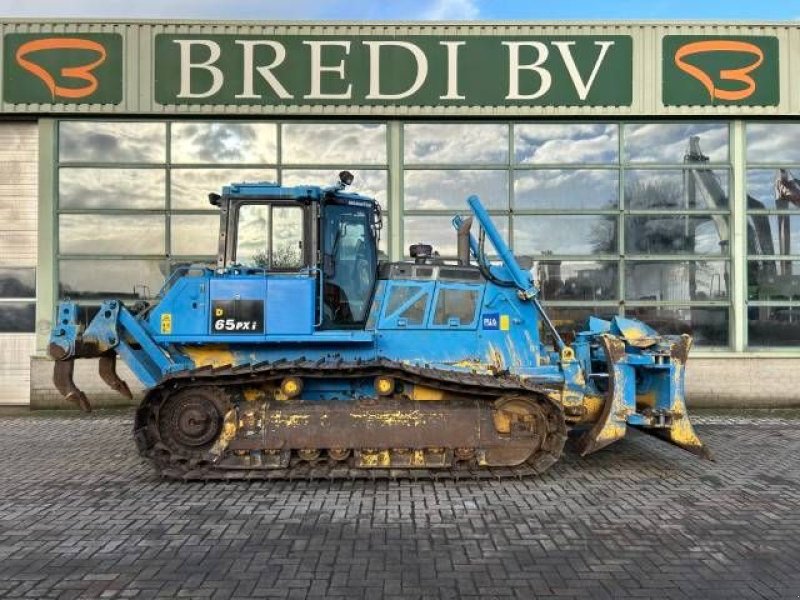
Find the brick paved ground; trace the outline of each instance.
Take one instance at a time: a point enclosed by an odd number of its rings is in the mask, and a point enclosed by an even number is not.
[[[172,597],[205,598],[550,597],[633,598],[800,598],[800,419],[707,419],[698,429],[717,455],[717,463],[704,462],[640,434],[587,459],[570,456],[538,480],[489,482],[308,482],[183,484],[159,480],[137,456],[130,436],[131,416],[127,413],[83,419],[63,417],[0,417],[0,596],[11,598],[125,598]]]

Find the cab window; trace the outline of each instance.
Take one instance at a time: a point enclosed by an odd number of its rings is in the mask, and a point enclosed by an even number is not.
[[[238,208],[238,225],[235,262],[244,266],[262,268],[269,270],[288,271],[300,269],[304,264],[303,239],[303,207],[262,204],[245,204]]]

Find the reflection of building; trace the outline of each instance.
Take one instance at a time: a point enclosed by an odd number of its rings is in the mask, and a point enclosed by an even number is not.
[[[10,357],[0,376],[0,402],[26,401],[31,372],[35,395],[46,398],[49,374],[43,355],[54,302],[67,292],[90,307],[100,296],[115,295],[130,303],[158,290],[167,274],[186,264],[215,260],[218,218],[206,195],[231,181],[271,180],[288,185],[331,182],[343,167],[356,173],[354,190],[377,197],[385,209],[381,249],[393,260],[402,257],[411,242],[432,242],[443,256],[456,253],[450,220],[471,193],[479,194],[517,254],[533,257],[552,319],[565,329],[577,329],[589,314],[638,316],[669,332],[692,332],[704,362],[703,381],[713,381],[714,369],[750,359],[778,346],[788,356],[799,357],[800,194],[790,173],[800,173],[800,97],[773,93],[780,74],[800,68],[785,41],[795,31],[788,27],[719,26],[713,33],[767,46],[757,96],[737,104],[710,98],[707,88],[663,58],[708,33],[706,26],[537,26],[462,25],[446,34],[433,25],[322,25],[307,36],[308,26],[227,25],[213,30],[193,24],[19,23],[5,33],[0,157],[2,232],[0,236],[0,352]],[[34,73],[15,63],[16,49],[30,37],[89,36],[107,49],[96,90],[82,97],[60,97]],[[531,68],[538,45],[525,46],[512,73],[507,35],[547,46],[550,87]],[[400,42],[421,49],[382,46],[378,80],[370,76],[371,42]],[[69,68],[70,52],[32,58],[49,68]],[[418,56],[425,56],[427,73],[417,85],[412,77]],[[286,62],[269,70],[277,43],[286,51]],[[205,60],[218,48],[223,57],[219,74]],[[577,73],[565,67],[562,53],[575,51]],[[321,43],[317,72],[307,42]],[[614,41],[602,59],[596,50],[600,42]],[[180,47],[195,43],[185,64]],[[518,76],[517,100],[507,86]],[[390,64],[400,76],[386,78]]]

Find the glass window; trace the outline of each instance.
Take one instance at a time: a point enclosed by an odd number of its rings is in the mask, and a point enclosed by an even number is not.
[[[289,206],[248,204],[240,207],[238,217],[237,247],[236,261],[241,264],[279,270],[291,270],[303,267],[303,211],[301,207]]]
[[[0,268],[0,298],[36,298],[36,272],[35,268]]]
[[[514,240],[517,254],[541,255],[558,254],[576,255],[617,254],[617,217],[608,215],[540,215],[538,216],[516,216],[514,220]]]
[[[59,207],[63,209],[164,209],[166,193],[166,173],[164,169],[109,169],[87,168],[60,168],[59,173]]]
[[[751,215],[748,224],[748,246],[750,254],[800,255],[800,213],[796,214],[764,215]]]
[[[800,346],[800,305],[792,306],[752,306],[748,308],[748,342],[750,346],[775,347]]]
[[[369,164],[386,164],[386,126],[382,124],[362,124],[348,123],[326,124],[318,123],[290,124],[282,124],[282,163],[287,164],[306,164],[311,165],[326,164],[335,165],[338,170],[347,169],[350,165]]]
[[[267,268],[268,264],[270,207],[266,205],[249,204],[241,206],[238,213],[236,256],[236,262],[243,265]]]
[[[764,163],[775,162],[779,163],[800,162],[800,145],[798,141],[800,137],[800,124],[794,123],[746,123],[747,162],[752,163]]]
[[[453,288],[441,287],[438,293],[434,315],[433,325],[450,325],[452,320],[457,320],[457,324],[464,326],[470,325],[474,322],[476,315],[478,296],[478,289]]]
[[[111,255],[150,255],[165,254],[165,219],[163,215],[142,214],[138,215],[122,214],[107,215],[97,214],[62,214],[59,219],[59,249],[62,254]]]
[[[579,169],[573,170],[545,169],[543,170],[517,171],[514,176],[514,205],[516,210],[559,209],[564,211],[593,209],[598,210],[616,209],[618,205],[619,170]]]
[[[217,214],[200,215],[173,214],[171,218],[171,255],[206,256],[215,256],[218,252],[219,228],[220,218]]]
[[[800,301],[800,261],[768,260],[761,261],[748,261],[748,298],[755,301],[759,300],[768,301]]]
[[[164,261],[152,260],[86,260],[70,259],[59,261],[59,297],[66,297],[78,301],[96,301],[111,298],[119,298],[130,300],[153,297],[163,284],[167,275],[167,266]]]
[[[627,316],[638,319],[646,323],[661,334],[670,334],[677,335],[686,333],[693,336],[695,344],[707,346],[728,346],[729,313],[728,308],[679,306],[633,307],[628,306],[625,311]]]
[[[31,333],[35,332],[35,302],[0,302],[0,332],[7,333]]]
[[[171,159],[172,163],[195,164],[227,164],[231,163],[254,164],[277,162],[277,125],[270,123],[210,122],[178,122],[171,124]]]
[[[133,122],[106,122],[95,120],[91,121],[61,121],[59,125],[59,160],[63,162],[134,163],[163,163],[166,159],[166,123],[140,120]]]
[[[170,203],[172,209],[207,210],[218,210],[209,204],[208,197],[209,193],[221,193],[222,187],[233,183],[252,182],[277,182],[277,171],[273,169],[228,169],[224,168],[206,169],[173,168],[170,173]]]
[[[616,124],[591,123],[579,124],[559,124],[538,123],[534,124],[516,124],[514,130],[515,162],[526,164],[574,164],[589,163],[606,164],[618,162],[618,128]]]
[[[698,254],[711,255],[728,253],[729,232],[728,217],[720,215],[694,216],[666,215],[629,215],[625,217],[625,245],[627,254]]]
[[[492,210],[508,208],[508,171],[472,170],[410,170],[405,172],[404,203],[406,210],[454,210],[465,211],[469,210],[466,200],[470,195],[478,195],[486,208]]]
[[[445,257],[456,257],[457,251],[456,231],[451,224],[452,216],[434,216],[408,215],[403,218],[404,236],[404,252],[407,253],[410,245],[420,243],[433,245],[434,251]],[[506,217],[493,217],[494,224],[508,244],[508,222]],[[477,237],[479,228],[474,224],[472,233]],[[488,252],[493,254],[489,240],[486,241]]]
[[[407,285],[393,285],[387,302],[387,307],[384,314],[387,319],[404,319],[406,325],[414,325],[418,326],[424,323],[425,312],[429,296],[429,290],[421,286]]]
[[[692,169],[674,170],[625,170],[625,207],[629,209],[642,210],[727,210],[729,205],[728,170]]]
[[[536,265],[536,273],[539,284],[541,296],[544,301],[555,300],[587,300],[591,301],[608,300],[615,300],[618,296],[617,288],[618,282],[618,264],[613,262],[571,261],[548,261],[539,261]]]
[[[375,199],[384,210],[388,209],[388,173],[384,170],[359,169],[352,171],[354,178],[353,184],[346,191],[363,195]],[[283,169],[281,184],[286,186],[305,185],[332,185],[338,181],[338,171],[334,169]]]
[[[508,124],[467,123],[417,123],[404,125],[403,133],[404,145],[404,164],[467,164],[474,163],[489,164],[506,163],[508,159]]]
[[[727,162],[729,157],[729,127],[727,123],[642,123],[624,125],[624,156],[627,161],[638,163],[680,164],[688,160],[701,160],[703,156],[712,162]],[[692,138],[696,138],[691,146]]]
[[[724,261],[627,261],[625,265],[625,300],[670,301],[689,301],[724,300],[728,299],[729,263]]]

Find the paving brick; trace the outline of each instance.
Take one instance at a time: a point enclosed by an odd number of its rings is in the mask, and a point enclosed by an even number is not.
[[[540,479],[497,481],[373,481],[182,483],[160,480],[134,451],[130,413],[86,417],[0,417],[0,597],[6,598],[534,598],[795,598],[800,585],[800,419],[709,416],[699,419],[699,432],[715,453],[716,462],[703,461],[639,433],[586,459],[570,454]]]

